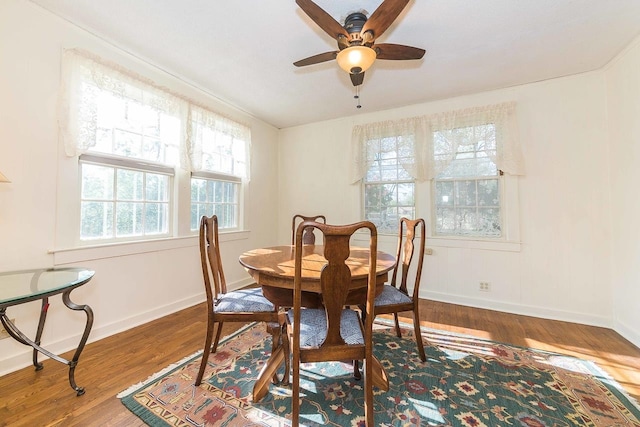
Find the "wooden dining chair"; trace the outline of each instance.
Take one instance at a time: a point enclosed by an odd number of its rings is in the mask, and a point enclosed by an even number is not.
[[[216,352],[224,322],[267,322],[269,332],[273,335],[272,354],[280,347],[287,344],[283,339],[284,322],[279,322],[278,312],[272,303],[264,297],[260,287],[240,289],[228,292],[221,260],[218,232],[218,220],[217,215],[211,217],[202,216],[201,221],[199,235],[200,255],[207,301],[208,318],[206,335],[202,359],[195,383],[196,387],[201,383],[210,353]],[[288,362],[287,364],[286,375],[288,380]],[[215,339],[213,337],[216,324]]]
[[[398,318],[398,313],[411,311],[413,315],[415,337],[420,358],[424,363],[426,359],[420,327],[419,306],[419,289],[424,257],[426,234],[425,220],[421,219],[412,220],[405,218],[401,218],[399,224],[398,244],[396,257],[397,261],[393,270],[391,282],[384,285],[383,291],[376,297],[374,311],[375,315],[384,314],[394,314],[396,333],[400,339],[401,333]],[[414,258],[415,246],[415,240],[419,230],[420,234],[418,239],[419,247],[416,256],[416,274],[411,296],[409,294],[407,285],[408,279],[408,274]]]
[[[388,390],[388,381],[380,364],[372,354],[372,332],[373,316],[367,316],[364,324],[357,311],[345,307],[351,284],[351,271],[346,262],[350,254],[350,238],[357,230],[368,229],[370,233],[369,255],[369,266],[374,266],[368,270],[365,309],[372,313],[376,289],[377,231],[374,225],[367,221],[341,226],[328,225],[309,220],[300,223],[296,230],[295,245],[295,263],[293,308],[287,312],[287,323],[293,357],[292,364],[292,426],[298,426],[300,414],[300,364],[311,362],[357,360],[364,360],[364,371],[365,417],[367,426],[373,426],[373,383],[386,384],[382,388]],[[317,229],[322,233],[324,240],[324,256],[327,262],[320,274],[320,287],[323,304],[323,308],[302,308],[302,250],[304,235],[306,229]]]
[[[323,215],[310,216],[306,216],[298,214],[294,214],[292,221],[292,240],[291,244],[294,245],[295,241],[296,229],[298,224],[305,221],[312,221],[324,223],[326,224],[326,217]],[[312,229],[306,229],[303,235],[303,245],[314,245],[316,237]]]

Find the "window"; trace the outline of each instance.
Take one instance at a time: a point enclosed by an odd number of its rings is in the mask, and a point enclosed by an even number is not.
[[[172,92],[115,64],[107,62],[89,53],[73,49],[64,51],[60,106],[60,129],[67,156],[79,159],[79,188],[77,192],[78,214],[69,215],[77,232],[77,243],[91,244],[97,241],[124,241],[176,236],[198,229],[200,216],[218,214],[221,229],[242,229],[242,202],[243,186],[248,173],[251,133],[249,127],[217,114],[189,99]],[[71,222],[65,221],[64,229],[69,231]]]
[[[375,152],[374,161],[364,177],[364,210],[365,218],[374,223],[381,232],[395,232],[398,227],[399,219],[403,217],[413,218],[415,214],[415,205],[414,201],[415,187],[414,179],[405,171],[399,158],[398,138],[385,138],[369,141],[369,148]]]
[[[486,124],[433,132],[434,157],[451,158],[449,166],[434,179],[434,202],[435,208],[434,223],[435,235],[494,237],[501,237],[501,216],[500,173],[492,159],[496,157],[495,124]],[[456,140],[459,144],[450,144],[451,140]],[[455,146],[455,152],[450,152]]]
[[[191,180],[191,230],[196,230],[199,228],[200,220],[203,215],[210,216],[214,214],[218,216],[220,229],[234,229],[238,228],[239,216],[240,182],[201,178],[194,176]]]
[[[440,244],[464,248],[471,241],[482,241],[478,244],[509,250],[519,244],[519,218],[517,175],[524,175],[524,166],[518,138],[518,128],[515,111],[516,103],[510,102],[403,119],[354,126],[352,136],[351,183],[362,183],[364,204],[363,217],[374,222],[382,232],[396,231],[398,217],[406,216],[410,218],[421,217],[429,220],[428,234]]]
[[[83,155],[80,162],[81,172],[81,215],[80,240],[110,239],[152,236],[167,236],[169,232],[170,204],[170,189],[171,175],[139,169],[127,169],[105,164],[102,158]]]
[[[114,93],[107,89],[102,89],[89,82],[84,82],[81,87],[83,94],[81,112],[91,112],[84,120],[91,125],[93,145],[86,151],[92,155],[80,155],[81,192],[80,197],[80,240],[85,241],[101,239],[126,239],[169,235],[169,221],[172,211],[170,190],[174,173],[173,166],[177,165],[180,129],[180,119],[150,105],[145,105],[137,99]],[[129,89],[126,93],[139,98],[144,92]],[[152,173],[159,170],[164,173]]]
[[[192,151],[198,153],[196,164],[197,171],[192,173],[191,186],[191,230],[198,230],[200,219],[203,215],[210,216],[214,214],[218,216],[220,229],[238,229],[240,221],[240,207],[239,203],[242,184],[242,180],[247,174],[247,156],[248,134],[236,126],[229,126],[228,120],[208,111],[193,107],[191,111],[191,117]]]

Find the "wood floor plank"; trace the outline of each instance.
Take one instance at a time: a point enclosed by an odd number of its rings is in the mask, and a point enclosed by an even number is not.
[[[31,367],[0,377],[0,426],[145,426],[142,422],[122,405],[116,394],[167,366],[201,349],[206,328],[206,306],[201,304],[87,345],[76,370],[76,383],[86,388],[86,394],[78,398],[69,386],[67,366],[46,359],[44,369],[36,373]],[[430,301],[421,301],[421,322],[423,326],[472,335],[520,346],[554,351],[594,361],[620,383],[632,397],[640,401],[640,350],[611,329],[541,319]],[[223,335],[229,334],[241,325],[226,323]],[[64,357],[71,358],[71,352]]]

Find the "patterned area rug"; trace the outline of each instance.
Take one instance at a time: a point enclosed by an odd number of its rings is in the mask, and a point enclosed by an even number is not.
[[[388,324],[376,324],[374,352],[389,375],[390,391],[375,391],[375,425],[394,426],[424,425],[477,427],[512,426],[540,427],[575,426],[640,426],[640,409],[615,382],[593,363],[567,356],[508,345],[436,330],[425,329],[427,363],[420,362],[410,328],[405,330],[402,339],[398,339]],[[196,354],[120,394],[123,404],[150,426],[282,426],[290,424],[290,388],[271,385],[269,394],[259,402],[253,402],[251,395],[254,381],[269,354],[270,338],[263,325],[253,324],[226,338],[216,354],[211,355],[205,377],[211,376],[198,387],[192,386],[201,360]],[[313,426],[364,426],[363,381],[353,380],[351,364],[335,363],[305,364],[300,386],[304,388],[300,424]]]

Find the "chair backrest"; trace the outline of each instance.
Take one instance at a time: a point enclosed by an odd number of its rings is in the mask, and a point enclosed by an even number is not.
[[[420,235],[418,239],[419,247],[418,253],[416,254],[417,262],[416,276],[413,289],[413,295],[415,299],[418,294],[424,259],[425,244],[426,238],[426,226],[423,218],[412,220],[402,217],[399,222],[399,227],[398,242],[396,258],[397,261],[392,274],[391,284],[403,292],[408,295],[407,284],[409,270],[414,256],[415,248],[415,240],[420,230]]]
[[[205,288],[210,313],[213,313],[213,305],[215,300],[219,294],[223,294],[227,292],[220,253],[218,233],[218,219],[215,214],[211,217],[202,216],[201,220],[199,234],[199,241],[201,261]]]
[[[318,229],[324,237],[324,256],[327,261],[320,274],[320,285],[324,307],[326,311],[327,321],[327,337],[320,347],[333,347],[346,345],[340,333],[341,315],[351,287],[351,271],[346,262],[350,255],[350,238],[357,231],[361,229],[368,229],[370,233],[369,255],[369,267],[366,309],[368,314],[373,312],[376,288],[377,236],[377,230],[374,224],[368,221],[364,221],[353,224],[340,226],[323,224],[312,220],[302,222],[298,227],[296,233],[294,291],[294,324],[299,324],[302,293],[301,287],[303,234],[308,229]],[[371,336],[372,325],[374,316],[366,316],[365,337]],[[295,340],[300,337],[294,333],[294,348],[299,348],[299,344]],[[370,340],[365,340],[371,352]]]
[[[291,244],[294,245],[297,226],[297,223],[307,221],[311,221],[320,222],[326,224],[326,217],[323,215],[310,216],[306,216],[298,214],[294,214],[292,221],[292,240]],[[312,229],[306,229],[303,235],[303,244],[308,245],[314,245],[316,237]]]

